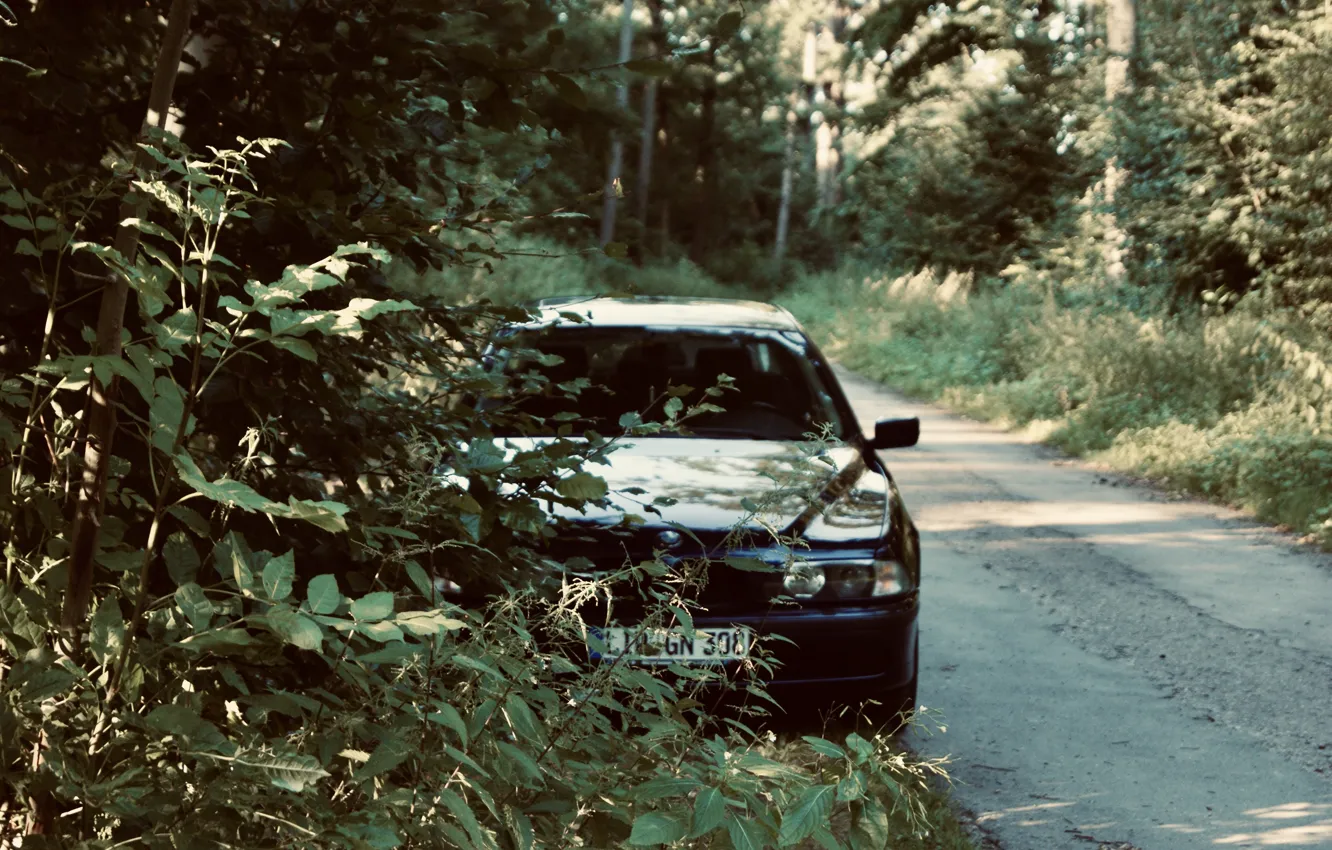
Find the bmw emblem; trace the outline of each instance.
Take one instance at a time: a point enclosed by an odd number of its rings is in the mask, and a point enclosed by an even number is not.
[[[682,540],[682,536],[679,532],[672,530],[667,530],[659,533],[657,537],[658,543],[664,548],[671,549],[679,546]]]

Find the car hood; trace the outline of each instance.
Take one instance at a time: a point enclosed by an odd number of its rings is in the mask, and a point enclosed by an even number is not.
[[[794,442],[695,438],[639,438],[607,455],[607,464],[591,464],[585,470],[605,479],[610,490],[605,506],[586,505],[582,510],[556,505],[553,513],[582,525],[614,525],[627,514],[639,517],[648,528],[676,525],[714,538],[738,527],[775,530],[784,535],[801,535],[812,543],[837,544],[865,541],[870,545],[884,534],[890,490],[883,474],[867,466],[859,449],[842,445],[811,455],[808,445]],[[518,448],[525,441],[511,440]]]

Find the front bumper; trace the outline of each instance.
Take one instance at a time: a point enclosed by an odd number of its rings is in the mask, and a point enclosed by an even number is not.
[[[907,688],[915,677],[919,598],[914,592],[905,598],[857,606],[848,606],[774,609],[762,615],[736,616],[711,616],[701,613],[695,616],[695,627],[749,626],[759,638],[759,649],[776,662],[776,668],[765,688],[779,702],[807,697],[830,702],[847,702],[861,700]],[[775,634],[792,642],[762,639]]]

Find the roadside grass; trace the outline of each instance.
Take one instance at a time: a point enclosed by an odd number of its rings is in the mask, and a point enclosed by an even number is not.
[[[1332,549],[1332,378],[1328,345],[1292,319],[1270,315],[1261,320],[1239,311],[1220,315],[1141,313],[1113,304],[1063,304],[1034,288],[1012,286],[968,292],[967,281],[952,276],[940,282],[925,274],[892,278],[850,266],[834,274],[807,277],[780,301],[798,316],[829,355],[858,372],[920,398],[940,402],[970,416],[1029,431],[1043,441],[1115,469],[1153,479],[1165,487],[1238,506]]]

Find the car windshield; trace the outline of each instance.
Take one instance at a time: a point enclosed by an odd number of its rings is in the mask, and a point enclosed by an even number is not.
[[[844,438],[843,425],[832,400],[817,371],[796,345],[776,333],[733,331],[718,332],[635,328],[590,328],[574,326],[521,332],[511,342],[514,353],[504,364],[504,372],[515,377],[535,373],[546,379],[539,393],[517,395],[516,408],[523,413],[545,421],[520,430],[531,435],[549,434],[571,417],[574,432],[590,429],[609,435],[620,432],[621,415],[639,411],[647,421],[662,419],[662,398],[668,387],[693,387],[684,400],[687,406],[704,400],[703,390],[718,384],[720,374],[733,378],[733,388],[710,400],[725,410],[693,416],[684,424],[693,437],[795,440],[830,425],[832,437]],[[592,385],[571,396],[571,382],[584,377]],[[489,399],[481,408],[493,408],[504,403],[503,397]]]

